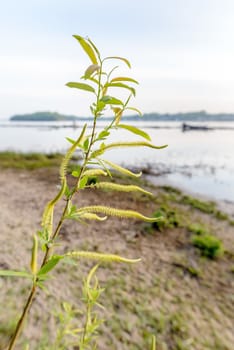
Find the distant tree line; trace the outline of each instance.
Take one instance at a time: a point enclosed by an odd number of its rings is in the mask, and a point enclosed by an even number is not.
[[[156,113],[148,113],[143,115],[143,119],[145,121],[180,121],[184,122],[189,121],[234,121],[234,114],[228,113],[222,113],[212,114],[205,112],[207,111],[201,111],[189,112],[183,113],[181,112],[173,114],[173,113],[169,114],[169,113],[164,114]],[[37,113],[27,114],[15,115],[10,118],[11,121],[71,121],[82,120],[86,119],[87,120],[91,119],[91,117],[87,117],[87,118],[70,115],[66,115],[60,114],[56,112],[35,112]],[[133,115],[131,116],[125,116],[123,120],[134,120],[138,121],[143,120],[139,115]],[[104,119],[109,119],[108,117]]]

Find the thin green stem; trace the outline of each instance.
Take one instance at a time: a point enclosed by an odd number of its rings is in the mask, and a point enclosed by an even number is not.
[[[37,285],[33,284],[30,294],[27,300],[25,305],[21,316],[17,324],[14,334],[11,339],[8,349],[9,350],[13,350],[16,343],[17,339],[19,336],[23,326],[26,316],[27,315],[33,300],[36,290],[36,286]]]

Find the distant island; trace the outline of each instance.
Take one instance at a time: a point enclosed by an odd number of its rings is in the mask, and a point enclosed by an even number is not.
[[[148,113],[143,115],[143,119],[144,121],[182,121],[180,122],[196,121],[200,122],[205,121],[234,121],[234,114],[230,113],[222,113],[212,114],[202,110],[203,111],[185,112],[180,112],[172,114],[166,113],[167,114],[153,113]],[[66,115],[60,114],[56,112],[36,112],[36,113],[17,115],[12,116],[10,119],[12,121],[70,121],[87,120],[91,120],[91,117],[81,117],[70,115]],[[139,115],[134,115],[130,116],[124,116],[124,121],[141,121],[142,119]],[[111,118],[105,117],[106,121]]]
[[[56,112],[49,112],[45,111],[47,112],[37,112],[29,114],[27,114],[15,115],[10,118],[11,121],[75,121],[79,119],[78,117],[70,115],[67,116]]]

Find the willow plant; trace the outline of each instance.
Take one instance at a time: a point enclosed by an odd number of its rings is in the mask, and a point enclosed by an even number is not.
[[[130,68],[130,63],[125,57],[113,56],[102,58],[99,51],[90,39],[75,35],[73,35],[88,56],[90,63],[79,82],[70,82],[66,84],[69,88],[85,91],[94,97],[94,101],[89,108],[93,117],[91,133],[87,131],[87,124],[85,124],[76,140],[68,138],[70,147],[64,157],[60,167],[60,188],[57,195],[45,205],[40,232],[34,235],[31,256],[31,266],[27,271],[5,270],[0,270],[0,276],[24,278],[31,280],[31,288],[24,307],[8,346],[8,350],[14,349],[22,330],[30,308],[38,289],[43,288],[48,276],[60,261],[68,257],[77,260],[85,259],[94,260],[97,264],[91,271],[84,286],[86,293],[86,299],[92,297],[90,281],[99,265],[103,262],[112,262],[135,263],[141,259],[130,259],[111,254],[86,251],[69,251],[62,255],[56,254],[56,246],[58,242],[61,228],[65,221],[73,219],[82,223],[91,220],[102,221],[111,216],[154,222],[161,219],[148,217],[133,210],[126,210],[122,208],[108,207],[101,204],[79,207],[73,204],[73,199],[76,194],[87,187],[114,191],[133,192],[139,191],[150,196],[150,193],[138,186],[118,184],[101,180],[106,176],[112,178],[116,172],[132,177],[140,177],[142,173],[135,173],[105,158],[106,151],[122,147],[145,147],[160,149],[167,145],[157,146],[151,143],[150,136],[144,131],[134,126],[121,123],[125,111],[132,111],[141,114],[139,110],[129,105],[131,98],[136,95],[135,87],[138,83],[135,79],[125,76],[115,75],[118,67],[114,65],[112,69],[107,72],[105,67],[109,65],[109,61],[114,62],[118,61]],[[123,129],[136,135],[138,139],[132,142],[127,141],[108,143],[109,135],[113,129]],[[73,155],[76,150],[80,150],[82,154],[82,161],[71,174],[75,179],[75,185],[69,186],[67,181],[69,164]],[[86,340],[90,318],[90,307],[87,311],[87,321],[83,327],[83,332],[79,344],[79,349],[89,349],[90,344]],[[61,217],[56,225],[53,218],[56,205],[61,200],[65,203]],[[102,129],[98,128],[98,121],[103,120],[103,113],[108,110],[114,115],[111,120],[107,119],[106,126]],[[128,93],[124,101],[116,97],[111,93],[115,88]],[[94,176],[98,179],[96,183],[90,185],[90,179]],[[99,295],[101,290],[95,286],[93,295]],[[43,250],[43,257],[40,262],[38,250]],[[153,339],[152,348],[155,348],[155,340]],[[89,300],[87,305],[91,305]]]

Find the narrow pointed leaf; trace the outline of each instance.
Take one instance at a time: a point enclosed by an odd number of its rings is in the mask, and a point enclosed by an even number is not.
[[[131,110],[136,112],[141,116],[142,116],[142,112],[138,109],[134,107],[126,107],[125,110]]]
[[[118,127],[124,129],[125,129],[137,135],[141,136],[149,141],[151,141],[151,139],[149,135],[144,131],[134,126],[123,124],[118,124]]]
[[[1,276],[4,277],[19,277],[30,278],[30,279],[32,278],[32,274],[28,273],[24,271],[20,271],[8,270],[0,270],[0,278]]]
[[[100,52],[99,51],[95,45],[91,40],[89,37],[88,39],[87,39],[90,44],[96,53],[99,58],[100,58]]]
[[[105,103],[105,104],[114,105],[123,105],[123,102],[120,100],[114,97],[110,96],[104,96],[99,100],[101,101]]]
[[[138,84],[140,83],[136,80],[132,78],[128,77],[116,77],[110,80],[112,81],[109,82],[124,81],[131,82],[137,84]]]
[[[39,270],[37,275],[40,276],[46,274],[54,268],[58,263],[62,258],[63,260],[63,256],[55,256],[51,258],[50,258],[46,264]]]
[[[120,82],[115,82],[113,83],[108,83],[104,85],[106,86],[103,86],[107,88],[109,87],[113,88],[114,87],[127,89],[131,91],[134,96],[136,95],[136,93],[135,89],[127,85]]]
[[[81,189],[85,188],[86,185],[88,180],[88,176],[83,176],[81,180],[79,182],[78,188]]]
[[[97,64],[98,63],[97,60],[96,55],[93,48],[92,47],[83,37],[77,35],[73,35],[74,38],[79,42],[81,46],[89,57],[91,61],[93,64]]]
[[[87,84],[83,83],[74,82],[70,82],[65,85],[71,88],[74,88],[90,92],[95,93],[95,89],[91,86]]]
[[[110,135],[110,132],[106,130],[104,130],[100,132],[97,139],[98,140],[104,139]]]
[[[124,62],[129,68],[131,68],[131,64],[130,64],[129,60],[128,60],[125,58],[117,56],[109,56],[111,57],[106,57],[103,61],[105,60],[114,59],[120,60]]]
[[[94,65],[90,65],[86,70],[84,75],[84,79],[86,79],[90,78],[92,74],[100,69],[100,66],[96,64],[92,64]]]

